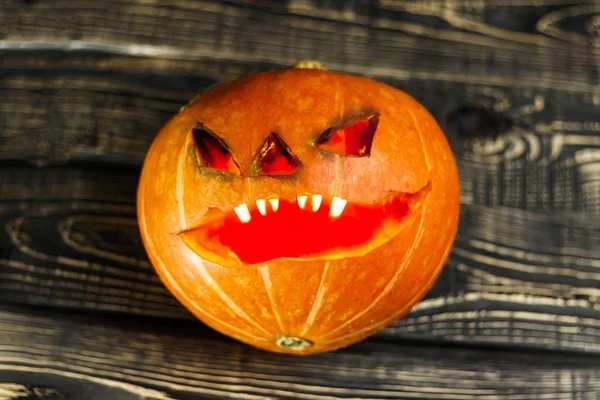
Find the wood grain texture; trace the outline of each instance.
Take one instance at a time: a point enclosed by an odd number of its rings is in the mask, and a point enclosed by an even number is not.
[[[180,399],[305,399],[324,400],[342,398],[381,399],[404,398],[463,400],[476,399],[539,399],[592,400],[600,398],[600,369],[597,357],[532,353],[513,353],[394,343],[368,340],[343,351],[302,358],[267,353],[233,341],[217,334],[197,322],[170,322],[135,318],[119,319],[73,313],[66,314],[40,309],[19,309],[3,306],[0,311],[0,397],[3,382],[10,382],[16,376],[21,376],[19,386],[38,378],[39,385],[45,385],[41,371],[49,371],[64,379],[77,379],[97,383],[91,397],[70,397],[71,392],[63,390],[66,399]],[[98,396],[102,389],[106,397]]]
[[[106,399],[117,400],[175,400],[162,392],[135,385],[125,383],[121,381],[112,380],[96,377],[100,374],[75,373],[58,369],[38,366],[33,362],[28,365],[24,362],[18,363],[16,357],[11,357],[9,362],[0,365],[0,400],[58,400],[79,399],[102,400]],[[20,382],[18,383],[1,383],[3,382]]]
[[[163,123],[196,94],[215,84],[261,69],[288,65],[302,58],[317,58],[329,69],[367,75],[407,91],[432,111],[454,146],[461,175],[462,203],[461,225],[455,249],[440,280],[425,299],[408,316],[377,336],[380,340],[413,338],[600,353],[600,90],[598,74],[598,5],[593,2],[562,0],[504,2],[350,1],[207,1],[173,0],[159,3],[133,0],[99,2],[52,1],[0,3],[0,226],[0,299],[23,303],[173,318],[190,318],[160,284],[145,257],[137,231],[134,210],[139,167],[150,142]]]

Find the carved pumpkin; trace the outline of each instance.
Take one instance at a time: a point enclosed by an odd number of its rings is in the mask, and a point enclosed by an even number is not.
[[[138,214],[142,236],[150,259],[160,277],[177,299],[202,321],[222,333],[262,349],[303,355],[333,350],[364,339],[402,317],[432,286],[449,255],[456,233],[459,210],[458,176],[453,156],[445,137],[431,115],[414,99],[398,89],[361,77],[315,69],[295,68],[253,74],[213,88],[184,107],[159,133],[148,152],[143,168],[138,195]]]

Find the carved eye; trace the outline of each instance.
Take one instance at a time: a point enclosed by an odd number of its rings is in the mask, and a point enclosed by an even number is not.
[[[342,127],[332,127],[323,132],[317,140],[313,144],[315,147],[344,156],[359,157],[369,156],[371,149],[373,138],[377,128],[379,120],[379,114],[375,113],[365,118],[360,119]]]
[[[221,171],[237,175],[241,175],[240,169],[238,164],[231,153],[226,143],[202,124],[198,124],[193,130],[193,136],[196,147],[196,155],[199,161],[202,166]]]
[[[270,133],[256,155],[250,169],[250,176],[281,176],[294,174],[302,164],[285,143],[276,133]]]

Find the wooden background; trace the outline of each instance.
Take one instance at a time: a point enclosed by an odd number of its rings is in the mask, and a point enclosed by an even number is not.
[[[221,1],[179,0],[0,0],[0,399],[280,399],[387,398],[466,399],[600,399],[600,2],[578,0],[353,0]],[[260,70],[283,67],[305,58],[319,59],[328,69],[364,75],[395,85],[417,98],[433,113],[453,145],[460,171],[462,195],[461,225],[452,257],[435,287],[405,318],[371,339],[341,351],[305,358],[269,354],[229,340],[194,320],[163,287],[147,261],[138,233],[135,215],[135,188],[145,152],[161,126],[196,94],[217,83]]]

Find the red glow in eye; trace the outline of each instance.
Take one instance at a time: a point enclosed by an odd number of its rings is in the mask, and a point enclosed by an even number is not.
[[[201,124],[198,124],[193,130],[193,135],[197,151],[196,153],[201,164],[206,167],[238,175],[240,175],[240,170],[239,166],[233,157],[226,144],[223,140],[219,138],[212,132]]]
[[[354,122],[348,126],[339,128],[329,128],[315,141],[314,146],[320,149],[326,150],[340,155],[347,156],[361,157],[370,155],[373,138],[377,128],[379,120],[379,114],[376,113],[366,118]]]
[[[276,176],[291,175],[302,165],[298,158],[293,154],[289,148],[276,133],[270,133],[267,137],[263,145],[258,152],[252,164],[250,171],[250,176]]]

